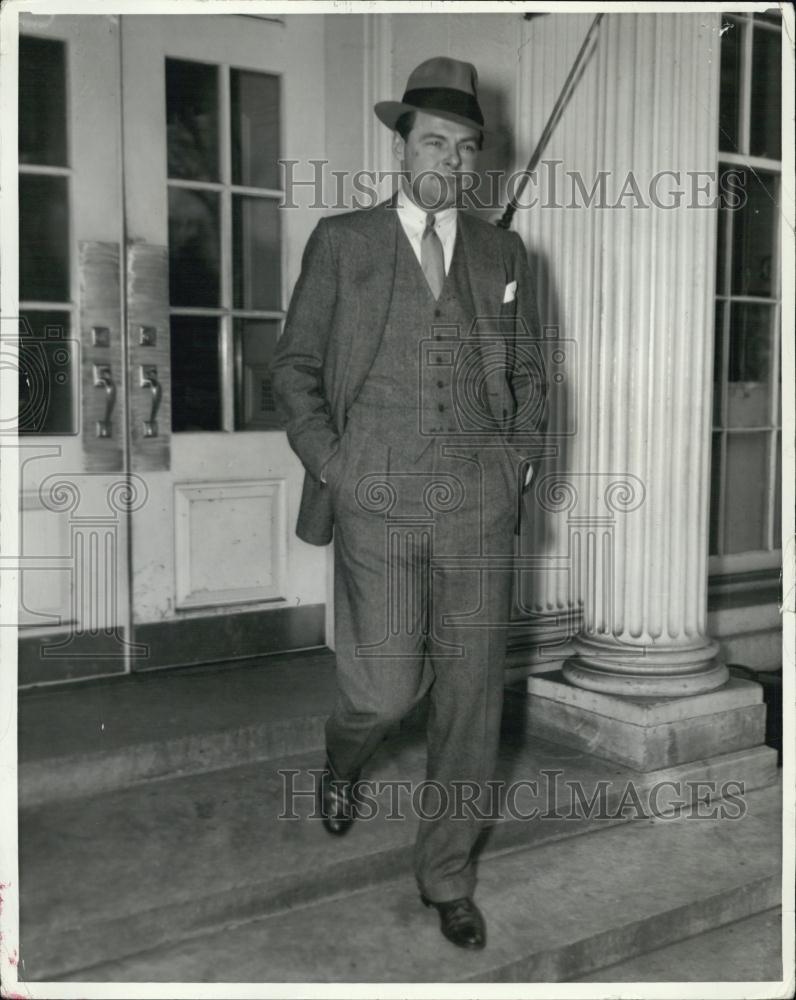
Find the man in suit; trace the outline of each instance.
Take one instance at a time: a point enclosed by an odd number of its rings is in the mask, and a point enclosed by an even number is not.
[[[457,946],[480,949],[486,938],[483,916],[473,901],[474,877],[471,850],[490,808],[486,793],[497,755],[517,513],[532,470],[545,403],[544,373],[532,346],[537,324],[532,284],[522,240],[458,209],[463,176],[472,176],[485,131],[473,65],[440,56],[422,63],[410,76],[403,100],[376,104],[376,115],[394,132],[393,149],[402,169],[396,195],[376,207],[321,219],[310,238],[272,367],[274,393],[289,439],[306,470],[297,530],[302,539],[321,546],[334,539],[338,701],[326,727],[327,761],[320,797],[325,826],[335,836],[347,832],[356,816],[356,784],[365,763],[393,725],[428,694],[427,775],[415,852],[415,872],[423,903],[437,908],[443,934]]]

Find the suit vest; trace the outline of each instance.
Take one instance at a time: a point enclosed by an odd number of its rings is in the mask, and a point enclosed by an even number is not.
[[[371,437],[380,441],[407,460],[418,458],[433,441],[454,442],[460,431],[452,385],[459,339],[465,337],[473,322],[475,313],[461,240],[457,235],[449,271],[444,281],[439,300],[435,300],[407,237],[399,223],[394,287],[383,336],[373,363],[348,414],[348,420],[364,424]]]

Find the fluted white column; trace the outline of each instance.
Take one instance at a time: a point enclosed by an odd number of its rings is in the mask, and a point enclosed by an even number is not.
[[[706,692],[726,682],[727,670],[715,661],[717,646],[706,636],[706,584],[716,209],[703,206],[716,195],[717,138],[719,27],[718,14],[605,14],[595,50],[545,158],[565,160],[560,170],[579,172],[588,191],[604,170],[606,197],[586,208],[568,183],[553,199],[567,207],[521,212],[530,247],[549,252],[548,296],[554,282],[563,335],[575,339],[578,351],[568,390],[577,409],[577,432],[563,443],[554,473],[569,490],[570,503],[548,504],[547,529],[556,511],[559,544],[564,544],[563,521],[567,522],[572,572],[583,608],[583,627],[575,642],[576,656],[564,666],[565,677],[575,685],[609,693],[679,695]],[[564,38],[549,38],[545,53],[575,52],[591,17],[531,21],[529,31],[563,32]],[[547,573],[539,597],[546,604],[564,600],[563,580]],[[557,80],[566,75],[569,59],[557,71]],[[555,482],[547,480],[547,494],[555,496]],[[660,171],[674,171],[656,183]]]

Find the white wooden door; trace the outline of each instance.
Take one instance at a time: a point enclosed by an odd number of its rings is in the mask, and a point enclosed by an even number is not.
[[[31,326],[21,411],[31,433],[21,436],[23,553],[20,683],[31,684],[77,676],[237,658],[323,643],[328,572],[326,551],[300,543],[294,536],[303,473],[275,419],[267,368],[315,213],[281,207],[280,157],[306,163],[325,154],[323,15],[270,18],[240,15],[170,16],[24,16],[19,29],[28,41],[27,124],[21,130],[21,211],[26,220],[21,239],[21,314]],[[40,369],[46,373],[48,409],[43,418],[28,384]],[[45,662],[43,642],[57,648]]]
[[[134,663],[140,667],[243,657],[297,645],[322,645],[327,553],[298,541],[293,533],[301,489],[301,468],[276,424],[267,369],[313,219],[305,210],[282,208],[280,157],[305,162],[324,155],[323,17],[269,18],[234,16],[125,17],[121,18],[131,470],[147,482],[148,500],[131,514],[131,579],[134,634],[150,651]],[[156,368],[157,386],[147,377]]]
[[[126,470],[126,438],[120,271],[122,241],[119,37],[116,17],[40,17],[22,14],[19,23],[19,381],[20,535],[19,682],[27,686],[79,676],[119,672],[129,665],[128,507],[132,499]],[[3,313],[3,352],[10,350],[17,320]]]

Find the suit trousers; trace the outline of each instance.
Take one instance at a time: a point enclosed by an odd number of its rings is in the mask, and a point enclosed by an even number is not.
[[[335,520],[335,622],[338,698],[326,728],[327,753],[335,777],[353,781],[388,731],[428,693],[429,699],[427,730],[427,771],[415,849],[415,874],[421,892],[438,903],[473,894],[475,878],[470,853],[491,807],[486,783],[493,777],[497,757],[502,706],[507,625],[510,613],[516,484],[510,461],[501,447],[475,448],[413,440],[413,448],[388,442],[363,416],[349,422],[329,477]],[[461,805],[470,798],[482,813]]]

